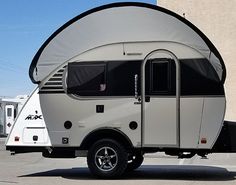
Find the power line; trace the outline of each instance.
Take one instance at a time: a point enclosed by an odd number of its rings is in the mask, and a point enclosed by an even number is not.
[[[15,72],[23,72],[27,71],[27,68],[25,68],[15,63],[10,62],[2,59],[0,59],[1,63],[5,64],[4,65],[0,65],[0,69],[3,70],[7,70]]]

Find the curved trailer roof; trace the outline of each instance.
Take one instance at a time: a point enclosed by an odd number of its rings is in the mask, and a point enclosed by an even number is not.
[[[179,43],[187,45],[197,50],[211,62],[217,73],[222,83],[224,83],[226,75],[226,69],[222,58],[218,51],[208,38],[195,26],[184,18],[166,9],[153,5],[142,3],[114,3],[95,8],[81,14],[66,23],[50,36],[40,48],[33,59],[29,69],[29,75],[33,83],[39,83],[59,66],[74,57],[86,51],[100,46],[114,43],[118,43],[152,41],[162,41]]]

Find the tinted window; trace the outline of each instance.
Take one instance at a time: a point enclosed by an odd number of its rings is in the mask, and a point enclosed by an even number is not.
[[[141,80],[141,66],[142,60],[137,61],[120,61],[98,62],[71,63],[68,65],[67,88],[68,88],[67,93],[76,94],[83,96],[134,96],[134,86],[135,82],[134,77],[137,73],[138,77],[138,93],[140,96]],[[214,69],[207,59],[183,59],[180,60],[181,78],[181,95],[224,95],[224,89]],[[148,61],[145,67],[146,78],[145,79],[146,95],[176,95],[176,70],[175,61],[168,59],[153,59]]]
[[[154,61],[156,62],[152,62],[151,83],[151,92],[156,93],[168,93],[170,85],[169,75],[170,77],[169,70],[169,62],[167,61]]]
[[[107,76],[108,80],[108,87],[107,85],[108,91],[108,95],[111,96],[134,96],[135,91],[134,86],[135,82],[134,77],[136,73],[138,76],[138,92],[140,92],[140,77],[141,65],[141,61],[110,61],[108,64],[108,72]]]
[[[70,63],[68,66],[67,88],[67,90],[68,94],[69,93],[81,95],[98,95],[104,93],[106,89],[106,84],[105,71],[106,67],[105,63]]]
[[[222,95],[224,94],[224,90],[223,86],[220,81],[216,72],[212,66],[207,59],[182,59],[181,61],[180,59],[181,67],[181,95]]]

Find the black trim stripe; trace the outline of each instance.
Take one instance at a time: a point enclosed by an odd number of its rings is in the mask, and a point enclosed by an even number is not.
[[[25,127],[28,129],[46,129],[46,127]]]
[[[59,73],[63,73],[64,71],[64,69],[62,69],[57,72]]]
[[[45,86],[40,89],[43,90],[45,89],[46,90],[50,90],[50,89],[54,90],[59,89],[59,90],[64,88],[61,86],[56,87],[58,86]]]
[[[32,82],[38,84],[40,83],[40,81],[36,81],[33,77],[33,73],[36,66],[39,58],[46,46],[61,32],[69,26],[75,22],[88,15],[102,10],[111,8],[129,6],[133,6],[149,8],[155,10],[163,12],[176,18],[187,25],[197,33],[205,42],[210,49],[220,61],[223,70],[222,79],[222,83],[224,83],[226,76],[226,70],[225,65],[221,56],[219,52],[213,44],[206,36],[203,32],[200,31],[197,27],[187,20],[179,15],[171,11],[164,8],[149,4],[138,2],[124,2],[120,3],[114,3],[106,5],[101,6],[87,11],[77,16],[66,23],[57,30],[45,41],[36,54],[33,59],[29,69],[29,75]]]
[[[62,86],[62,82],[49,82],[45,83],[45,86],[56,85]]]
[[[62,77],[63,75],[63,73],[59,74],[61,73],[56,73],[58,74],[54,74],[53,77]]]
[[[61,79],[63,78],[51,78],[47,81],[51,82],[52,81],[58,81],[58,82],[63,80]]]
[[[65,94],[65,92],[63,91],[39,91],[39,94]]]

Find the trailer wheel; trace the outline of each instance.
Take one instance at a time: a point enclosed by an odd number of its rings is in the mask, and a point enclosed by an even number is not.
[[[128,172],[132,171],[140,167],[143,162],[144,158],[142,154],[136,154],[132,156],[132,157],[128,162],[126,170]]]
[[[98,177],[103,178],[113,178],[118,177],[123,174],[127,166],[128,156],[127,152],[123,146],[119,143],[111,139],[102,139],[93,144],[89,150],[88,149],[87,162],[88,166],[92,174]]]

